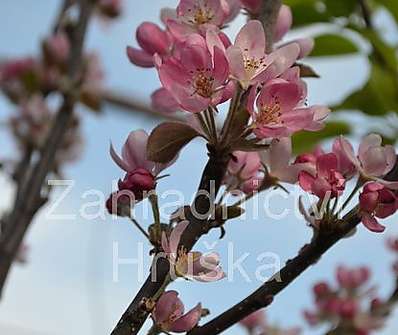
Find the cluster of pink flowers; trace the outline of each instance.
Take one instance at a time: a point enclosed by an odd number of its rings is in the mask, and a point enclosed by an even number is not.
[[[305,310],[304,315],[308,323],[312,326],[316,326],[320,324],[328,324],[332,330],[337,329],[340,333],[358,335],[365,335],[370,334],[379,329],[384,325],[384,321],[383,307],[385,303],[375,295],[374,289],[368,286],[368,282],[370,277],[370,270],[365,267],[354,268],[350,269],[343,266],[339,266],[336,273],[337,287],[334,288],[326,282],[320,282],[313,286],[313,291],[316,307],[314,311]]]
[[[398,186],[397,182],[390,182],[383,179],[394,167],[396,160],[395,149],[390,145],[383,146],[381,136],[374,134],[370,134],[363,139],[359,146],[358,153],[354,153],[353,146],[343,137],[336,139],[333,144],[332,152],[326,154],[320,147],[312,153],[302,154],[295,159],[298,164],[308,163],[312,165],[312,169],[299,172],[299,183],[302,189],[317,196],[321,205],[323,201],[335,201],[336,206],[339,199],[344,194],[347,181],[357,177],[357,185],[348,198],[352,197],[362,187],[362,191],[359,196],[359,214],[365,227],[374,232],[382,232],[386,228],[378,222],[377,218],[385,218],[395,213],[398,208],[396,191]],[[312,225],[315,221],[307,215],[308,219]],[[347,202],[338,211],[344,210]]]
[[[327,115],[327,109],[320,107],[307,108],[304,104],[306,97],[305,84],[299,79],[299,71],[295,69],[288,70],[296,60],[309,54],[313,46],[313,41],[309,39],[298,40],[278,47],[267,55],[264,30],[260,22],[255,20],[249,21],[238,34],[233,44],[222,30],[245,6],[237,0],[223,0],[203,1],[181,0],[176,10],[169,9],[161,11],[165,30],[151,22],[143,22],[137,29],[136,37],[140,48],[128,47],[127,52],[130,61],[136,65],[144,67],[156,67],[163,87],[152,94],[153,105],[161,111],[171,112],[179,109],[194,113],[202,111],[210,106],[215,107],[231,98],[238,82],[245,89],[252,87],[252,91],[250,105],[254,104],[258,91],[263,87],[257,103],[258,111],[254,112],[249,106],[253,120],[253,127],[260,138],[280,136],[287,136],[300,129],[314,130],[319,127],[319,122]],[[282,6],[273,38],[278,41],[286,34],[292,23],[291,10],[286,6]],[[296,93],[288,95],[279,92],[287,87]]]
[[[266,321],[265,314],[263,310],[258,310],[240,321],[240,325],[245,328],[250,335],[266,335],[270,334],[275,335],[298,335],[302,332],[298,327],[287,329],[283,329],[279,327],[270,325]]]
[[[17,142],[22,150],[27,147],[31,150],[42,148],[55,115],[54,96],[62,93],[68,83],[65,80],[70,49],[70,43],[66,33],[58,32],[43,41],[41,55],[37,57],[28,57],[6,60],[0,63],[0,89],[17,107],[15,113],[10,116],[9,123]],[[85,56],[84,66],[80,77],[81,82],[80,101],[93,109],[99,109],[103,75],[98,58],[95,54],[90,53]],[[68,130],[62,146],[57,155],[57,164],[75,159],[79,156],[82,143],[82,138],[80,134],[79,120],[76,115],[73,120],[68,126]]]

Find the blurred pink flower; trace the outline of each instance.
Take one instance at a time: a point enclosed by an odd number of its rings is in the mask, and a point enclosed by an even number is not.
[[[70,44],[69,40],[67,36],[64,32],[59,32],[47,38],[44,42],[44,47],[51,62],[62,63],[66,62],[69,55],[70,49]]]
[[[157,327],[166,332],[174,332],[181,333],[189,331],[196,326],[200,319],[202,310],[201,304],[199,304],[184,315],[184,306],[182,302],[178,297],[178,292],[174,291],[166,291],[158,300],[152,314],[153,319]]]
[[[360,267],[351,269],[344,266],[338,266],[336,273],[337,280],[340,286],[347,289],[357,289],[363,285],[369,280],[370,276],[370,270],[366,267]]]

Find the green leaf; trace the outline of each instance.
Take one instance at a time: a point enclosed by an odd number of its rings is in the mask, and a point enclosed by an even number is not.
[[[332,107],[335,110],[358,110],[369,115],[383,115],[393,111],[398,112],[398,100],[397,79],[394,73],[382,67],[379,64],[373,63],[371,73],[368,81],[363,88],[349,95],[343,102],[336,106]]]
[[[346,135],[351,133],[351,129],[350,125],[344,122],[340,121],[331,121],[326,124],[323,130],[316,132],[301,132],[297,133],[292,137],[293,143],[293,150],[295,154],[299,154],[305,152],[313,150],[316,145],[323,140],[333,138],[340,135]]]
[[[193,139],[198,136],[202,136],[198,132],[187,124],[180,122],[164,122],[155,128],[150,135],[148,139],[147,150],[147,155],[149,160],[159,163],[167,163],[173,160],[178,154],[181,149]]]
[[[327,12],[318,7],[319,1],[311,0],[285,0],[283,4],[290,6],[293,14],[293,25],[296,27],[319,22],[329,21],[330,16]]]
[[[352,13],[354,12],[357,7],[358,1],[356,0],[345,0],[341,1],[337,0],[324,0],[328,12],[333,16],[338,17],[343,17],[341,16],[347,17]]]
[[[341,35],[333,34],[326,34],[315,37],[315,46],[310,56],[315,57],[343,55],[355,53],[359,51],[357,46],[349,39]]]

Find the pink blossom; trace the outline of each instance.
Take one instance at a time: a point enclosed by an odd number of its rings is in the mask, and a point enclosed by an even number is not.
[[[110,150],[110,154],[115,163],[122,169],[127,172],[130,172],[140,168],[144,169],[151,173],[152,175],[156,176],[163,170],[172,164],[174,162],[167,164],[159,164],[148,160],[146,151],[148,138],[148,134],[143,130],[137,130],[130,133],[122,149],[122,156],[120,157],[116,152],[111,143]]]
[[[391,188],[398,188],[398,182],[388,182],[379,178],[381,178],[391,171],[395,164],[396,160],[396,156],[394,147],[390,145],[382,146],[382,139],[380,135],[374,134],[370,134],[363,139],[359,146],[358,155],[355,155],[353,148],[347,140],[342,137],[340,141],[342,150],[343,150],[348,158],[356,167],[363,177],[375,180],[386,185]]]
[[[0,82],[16,79],[19,79],[23,75],[29,72],[33,71],[34,67],[35,67],[36,63],[35,59],[31,57],[25,57],[2,62],[0,65]]]
[[[129,190],[133,192],[136,200],[142,200],[146,192],[153,190],[156,186],[156,182],[155,178],[152,173],[142,168],[138,168],[128,172],[125,176],[123,180],[119,180],[118,185],[119,190]]]
[[[44,46],[48,56],[51,61],[57,63],[65,63],[69,55],[70,49],[70,43],[68,38],[66,34],[62,32],[60,32],[50,37],[44,42]]]
[[[266,150],[260,153],[261,161],[267,166],[269,175],[279,180],[279,181],[293,184],[298,181],[298,176],[301,171],[306,171],[310,172],[315,170],[314,166],[310,163],[299,163],[291,164],[292,150],[292,145],[290,137],[282,137],[284,138],[276,139],[272,140],[271,144],[268,150]]]
[[[261,167],[261,161],[258,152],[251,152],[235,151],[232,158],[229,162],[226,175],[223,182],[228,188],[232,190],[236,189],[240,189],[248,194],[252,192],[259,187],[262,178],[259,175],[259,171]]]
[[[138,49],[130,46],[127,47],[127,54],[130,61],[134,64],[138,66],[145,67],[154,67],[154,63],[153,58],[154,54],[158,54],[160,56],[165,56],[169,54],[171,50],[173,44],[173,40],[169,33],[163,30],[157,25],[153,23],[149,22],[143,22],[137,29],[136,34],[136,38],[139,45],[142,49]]]
[[[189,331],[196,326],[200,319],[202,310],[201,304],[199,304],[184,315],[184,306],[182,302],[178,297],[178,292],[174,291],[166,291],[158,300],[152,314],[153,319],[157,327],[166,332],[174,332],[181,333]]]
[[[265,82],[270,79],[278,76],[284,72],[293,65],[297,58],[300,51],[298,45],[293,43],[279,49],[266,56],[266,45],[264,29],[260,21],[255,20],[251,20],[241,29],[237,36],[233,45],[227,49],[227,57],[229,62],[231,75],[240,82],[241,86],[246,89],[252,84]]]
[[[179,54],[159,62],[158,70],[160,79],[163,85],[180,105],[185,110],[195,113],[203,111],[211,105],[215,106],[223,101],[224,92],[223,91],[229,74],[228,69],[228,63],[224,54],[217,46],[210,50],[207,47],[205,39],[199,35],[195,34],[189,37],[179,48]]]
[[[297,79],[291,81],[279,78],[268,81],[262,88],[256,101],[257,111],[254,110],[255,96],[255,87],[252,88],[248,103],[248,108],[253,120],[253,126],[255,135],[259,138],[277,138],[290,136],[297,131],[304,130],[315,131],[321,129],[323,121],[329,113],[328,108],[321,106],[306,107],[304,103],[306,96],[306,89],[301,80]]]
[[[391,251],[398,252],[398,238],[391,237],[390,236],[387,240],[386,244],[387,246]]]
[[[236,12],[235,4],[230,1],[222,0],[181,0],[177,8],[177,16],[175,20],[171,18],[167,20],[167,25],[170,31],[177,40],[183,40],[192,34],[197,33],[203,35],[205,35],[207,29],[212,28],[221,28],[227,20],[230,20],[235,14],[230,11],[230,7],[228,3],[229,1],[234,6],[233,10]]]
[[[274,42],[276,42],[282,39],[290,29],[292,25],[293,20],[293,16],[290,7],[286,5],[282,5],[279,11],[279,12],[274,30]],[[261,1],[257,1],[260,3],[261,5]]]
[[[176,225],[168,238],[164,231],[162,235],[162,247],[174,269],[174,273],[171,274],[181,277],[191,278],[195,280],[204,282],[217,281],[222,279],[226,276],[220,265],[220,258],[218,254],[213,252],[212,253],[204,254],[194,251],[188,252],[183,248],[179,248],[180,240],[183,233],[189,224],[189,221],[182,221]]]
[[[366,267],[361,267],[350,269],[344,266],[338,266],[336,274],[338,283],[342,287],[348,289],[357,289],[368,281],[370,277],[370,270]]]
[[[370,231],[377,232],[383,232],[385,228],[383,225],[379,224],[377,218],[385,218],[394,214],[398,207],[398,200],[394,193],[383,184],[376,182],[369,182],[364,187],[362,192],[359,197],[360,213],[362,222]]]
[[[265,315],[263,310],[259,310],[249,315],[243,319],[239,322],[242,326],[246,328],[250,331],[260,328],[265,326]]]
[[[168,90],[164,88],[161,88],[152,93],[151,98],[151,102],[152,106],[155,110],[165,114],[170,114],[175,112],[179,110],[179,105],[178,103],[173,96]]]
[[[326,196],[335,197],[341,195],[345,187],[345,179],[341,173],[337,171],[338,163],[336,155],[332,153],[321,155],[317,160],[316,165],[316,174],[312,174],[305,171],[300,172],[299,177],[299,183],[303,190],[310,192],[322,199]]]

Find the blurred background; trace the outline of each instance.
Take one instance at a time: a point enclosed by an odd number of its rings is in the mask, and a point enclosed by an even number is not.
[[[159,119],[139,112],[129,111],[106,104],[101,113],[95,114],[81,107],[78,112],[83,114],[84,149],[81,159],[63,169],[65,178],[75,181],[74,187],[54,213],[74,216],[67,219],[48,219],[49,206],[40,211],[25,241],[29,245],[28,264],[14,266],[0,305],[0,333],[8,335],[67,335],[109,334],[142,283],[137,264],[120,265],[118,282],[113,279],[113,249],[117,246],[120,258],[139,259],[142,252],[147,255],[148,248],[141,249],[140,242],[144,242],[138,232],[125,219],[114,220],[109,216],[87,220],[81,217],[82,202],[99,200],[90,190],[99,190],[106,196],[111,192],[112,181],[120,177],[120,169],[111,161],[108,151],[110,139],[119,150],[130,130],[142,128],[149,131],[159,123]],[[324,18],[332,23],[306,26],[314,16],[308,15],[308,22],[298,22],[299,27],[289,37],[316,35],[326,32],[343,37],[346,42],[338,42],[335,52],[329,47],[327,52],[321,48],[314,50],[316,56],[304,60],[319,74],[320,79],[308,78],[310,103],[332,104],[338,112],[334,113],[324,136],[328,147],[328,137],[341,132],[346,133],[356,142],[369,131],[381,129],[387,141],[393,142],[398,123],[388,98],[380,97],[385,79],[375,83],[372,72],[377,65],[369,64],[371,45],[357,34],[335,27],[336,18]],[[236,220],[228,223],[226,238],[218,240],[218,232],[213,232],[198,243],[197,249],[207,251],[206,245],[214,242],[223,259],[227,260],[229,244],[233,242],[235,260],[247,252],[251,254],[243,263],[252,281],[235,272],[234,279],[210,284],[190,282],[177,282],[170,285],[177,290],[188,309],[199,301],[215,315],[240,300],[260,284],[253,275],[258,264],[256,257],[263,252],[272,252],[280,257],[282,264],[296,253],[312,237],[303,220],[297,220],[292,214],[283,220],[259,219],[250,221],[250,205],[246,221]],[[387,296],[393,287],[394,279],[391,270],[392,257],[385,249],[385,238],[398,232],[397,220],[393,217],[385,223],[388,227],[384,235],[373,234],[361,227],[354,237],[341,242],[276,298],[267,312],[269,322],[285,326],[300,326],[305,334],[322,334],[324,329],[309,329],[302,316],[303,309],[312,307],[311,288],[314,282],[323,279],[333,280],[336,266],[342,264],[357,266],[366,265],[372,269],[372,282],[376,285],[381,296]],[[178,1],[167,0],[139,1],[125,0],[122,18],[111,23],[98,19],[93,21],[89,29],[87,48],[98,51],[106,73],[106,86],[127,96],[138,97],[149,102],[150,93],[160,86],[156,72],[135,67],[130,64],[125,54],[126,45],[135,45],[135,29],[143,21],[159,22],[159,9],[166,6],[175,7]],[[37,54],[41,40],[48,34],[61,2],[57,0],[2,0],[0,4],[0,58]],[[206,159],[204,142],[196,141],[184,149],[176,164],[168,171],[171,175],[160,183],[159,192],[172,188],[182,191],[189,202],[196,187]],[[386,10],[380,9],[374,17],[374,23],[386,45],[397,45],[398,31],[392,15]],[[13,186],[4,175],[0,174],[0,211],[11,205]],[[0,130],[0,158],[14,156],[16,149],[4,125]],[[0,122],[12,113],[14,107],[0,95]],[[394,335],[398,333],[398,314],[389,319],[388,327],[379,333]],[[272,203],[275,208],[294,208],[294,196],[287,199],[275,198]],[[306,148],[315,141],[307,135],[296,137],[297,148]],[[232,37],[246,19],[243,15],[228,29]],[[237,334],[243,330],[235,326],[225,334]],[[149,265],[148,257],[144,257],[144,279]],[[364,92],[350,99],[346,99],[353,91]],[[349,43],[348,50],[338,43]],[[57,199],[62,188],[52,195]],[[297,13],[304,9],[297,6]],[[290,1],[298,4],[306,2]]]

